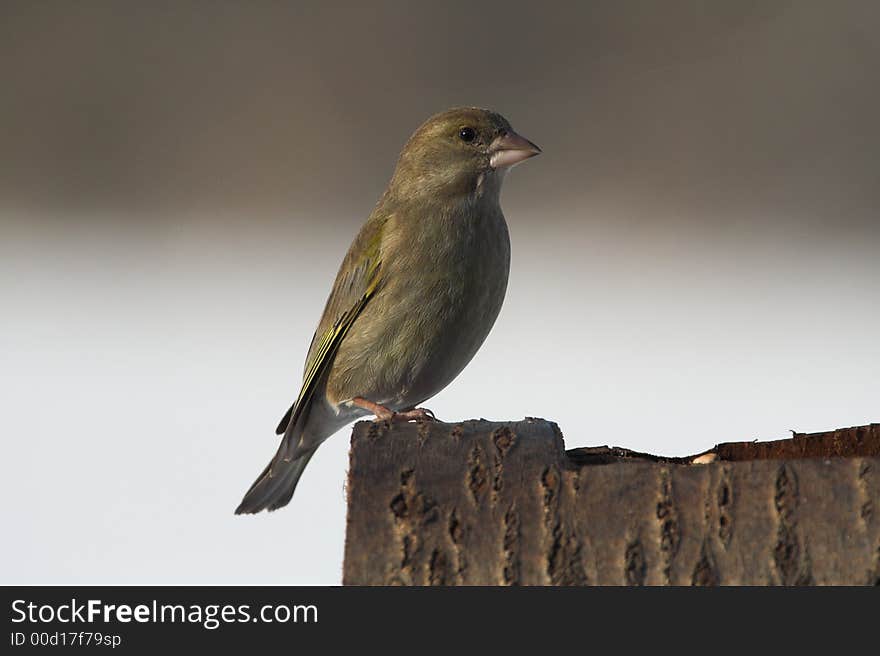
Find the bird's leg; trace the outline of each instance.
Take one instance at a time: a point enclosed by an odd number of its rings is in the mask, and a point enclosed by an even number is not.
[[[375,415],[378,421],[383,421],[387,420],[394,421],[438,421],[431,410],[421,408],[413,408],[400,412],[396,412],[380,404],[375,403],[362,397],[354,397],[351,401],[352,404],[368,411]]]
[[[393,419],[396,413],[383,405],[372,402],[362,397],[354,397],[351,401],[352,404],[358,407],[366,410],[375,415],[377,419],[381,421]]]

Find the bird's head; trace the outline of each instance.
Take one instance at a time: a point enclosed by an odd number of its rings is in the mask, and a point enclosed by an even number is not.
[[[416,130],[402,150],[391,186],[392,191],[405,197],[452,196],[492,193],[497,197],[503,173],[512,166],[541,152],[540,148],[515,132],[504,117],[486,109],[465,107],[451,109],[431,117]]]

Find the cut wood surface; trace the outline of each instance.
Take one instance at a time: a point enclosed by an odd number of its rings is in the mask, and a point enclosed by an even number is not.
[[[700,465],[692,458],[668,458],[611,447],[580,448],[565,452],[561,430],[552,422],[529,418],[518,422],[467,421],[459,424],[359,422],[353,430],[347,491],[349,496],[343,582],[349,585],[415,584],[542,585],[717,585],[880,584],[880,424],[812,434],[796,434],[789,440],[721,444],[700,457]]]

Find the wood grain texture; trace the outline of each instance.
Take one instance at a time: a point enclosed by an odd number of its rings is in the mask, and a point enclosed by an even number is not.
[[[880,444],[880,424],[803,437],[831,441],[830,457],[784,458],[778,449],[796,449],[792,453],[821,456],[824,452],[813,444],[768,448],[765,443],[737,443],[752,446],[755,459],[747,459],[748,446],[719,445],[714,451],[720,460],[705,465],[606,448],[565,452],[562,434],[554,423],[535,418],[517,422],[470,421],[459,424],[430,423],[418,424],[357,423],[352,436],[348,490],[349,499],[343,582],[348,585],[728,585],[880,584],[880,452],[869,445]],[[861,455],[846,455],[855,452],[843,443],[857,440]]]

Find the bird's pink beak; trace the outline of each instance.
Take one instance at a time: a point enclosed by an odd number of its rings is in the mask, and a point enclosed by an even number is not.
[[[513,131],[509,131],[498,136],[490,145],[490,166],[495,169],[504,168],[509,168],[521,162],[542,152],[538,146]]]

